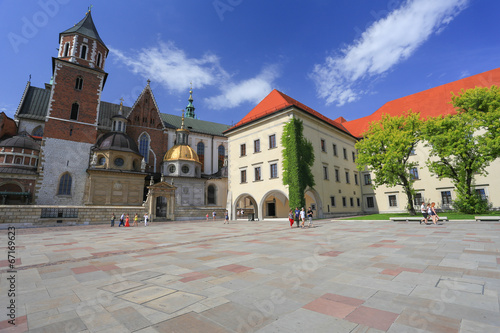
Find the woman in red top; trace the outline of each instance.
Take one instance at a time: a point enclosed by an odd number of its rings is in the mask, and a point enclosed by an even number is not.
[[[129,222],[130,221],[129,214],[127,214],[126,217],[125,227],[130,227]]]

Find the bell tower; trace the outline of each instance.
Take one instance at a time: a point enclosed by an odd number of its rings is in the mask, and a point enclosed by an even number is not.
[[[45,124],[44,136],[42,144],[42,158],[39,169],[40,176],[35,189],[35,199],[37,204],[78,205],[83,203],[84,186],[87,175],[86,171],[89,165],[91,147],[96,143],[97,138],[100,101],[101,93],[107,77],[104,67],[109,50],[100,37],[95,26],[89,9],[82,20],[70,28],[59,34],[59,48],[57,56],[52,58],[52,71],[53,79]]]

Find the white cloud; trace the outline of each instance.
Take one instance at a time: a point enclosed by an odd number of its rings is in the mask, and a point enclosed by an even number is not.
[[[118,61],[126,65],[132,72],[161,85],[166,89],[177,93],[184,92],[191,82],[198,90],[207,87],[217,87],[220,91],[220,95],[204,99],[210,109],[224,109],[236,107],[247,101],[258,102],[272,90],[273,81],[278,77],[276,66],[267,66],[255,77],[235,82],[232,76],[225,71],[220,64],[220,60],[216,55],[208,53],[199,58],[189,58],[184,51],[178,48],[171,42],[161,42],[157,45],[127,54],[117,49],[109,48]]]
[[[218,81],[222,79],[226,79],[230,76],[220,67],[218,56],[207,53],[198,59],[194,58],[189,58],[184,51],[178,48],[172,42],[159,42],[159,45],[137,51],[132,51],[129,56],[117,49],[109,49],[117,58],[117,60],[129,67],[132,72],[160,84],[171,91],[178,92],[184,92],[191,82],[198,88],[213,85]]]
[[[272,83],[278,76],[278,71],[276,66],[268,66],[261,71],[256,77],[245,80],[238,83],[231,83],[225,86],[220,95],[204,99],[210,109],[227,109],[236,107],[246,102],[259,103],[273,88]]]
[[[316,64],[310,76],[316,84],[318,96],[325,99],[327,104],[336,103],[340,106],[358,99],[360,94],[365,93],[358,87],[362,81],[383,74],[400,62],[406,59],[423,43],[433,34],[438,33],[460,13],[467,5],[469,0],[409,0],[399,8],[393,11],[386,17],[377,21],[364,31],[360,38],[345,48],[337,55],[328,56],[323,64]]]

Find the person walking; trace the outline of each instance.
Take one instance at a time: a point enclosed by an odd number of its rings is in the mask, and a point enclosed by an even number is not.
[[[229,217],[228,212],[226,209],[225,216],[225,220],[224,224],[227,224],[225,223],[229,224]]]
[[[307,212],[308,222],[308,227],[309,227],[313,226],[312,222],[313,216],[313,212],[310,206]]]
[[[129,221],[130,221],[129,213],[128,215],[127,213],[125,220],[125,227],[130,227]]]
[[[423,221],[426,224],[428,224],[428,207],[431,205],[429,204],[428,203],[426,208],[425,202],[422,202],[420,209],[423,216],[423,218],[420,222],[421,225]]]
[[[431,211],[431,215],[433,223],[434,223],[436,226],[439,219],[439,215],[438,217],[436,210],[435,209],[435,204],[436,203],[432,202],[430,207]]]
[[[212,213],[213,220],[217,219],[216,218],[216,214],[215,209]]]
[[[134,220],[132,226],[138,227],[138,222],[139,218],[137,212],[134,217]]]
[[[301,226],[300,225],[300,211],[297,206],[295,209],[295,220],[297,224],[297,227]]]
[[[290,224],[290,228],[293,228],[294,220],[294,214],[292,209],[290,209],[289,212],[288,216]]]
[[[207,213],[206,216],[206,221],[210,220],[209,219],[209,213]]]
[[[149,221],[149,217],[147,211],[144,216],[144,224],[146,228],[147,226]]]
[[[300,212],[301,226],[301,228],[305,228],[305,210],[302,206],[302,208]]]
[[[120,218],[120,220],[119,227],[126,225],[124,223],[125,218],[125,214],[123,212]]]
[[[113,212],[111,219],[111,227],[114,227],[115,222],[115,218],[116,218],[114,213]]]

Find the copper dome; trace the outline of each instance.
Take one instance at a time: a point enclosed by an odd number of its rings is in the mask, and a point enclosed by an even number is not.
[[[111,132],[104,134],[98,138],[95,146],[97,150],[115,150],[127,152],[132,152],[140,155],[137,145],[134,140],[124,133],[118,132]]]

